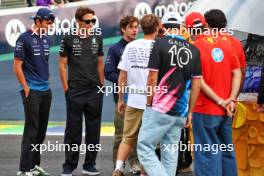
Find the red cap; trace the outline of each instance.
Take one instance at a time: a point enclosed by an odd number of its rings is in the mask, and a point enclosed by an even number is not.
[[[187,28],[194,28],[204,26],[206,23],[204,16],[200,13],[196,12],[193,12],[191,13],[185,17],[185,24]]]

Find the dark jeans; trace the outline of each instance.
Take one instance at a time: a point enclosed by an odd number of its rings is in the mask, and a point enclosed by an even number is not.
[[[203,148],[198,147],[194,149],[194,156],[195,176],[237,176],[237,168],[235,155],[234,148],[232,141],[232,119],[226,116],[216,116],[197,113],[193,113],[192,125],[193,125],[194,144],[202,145]]]
[[[32,145],[42,144],[45,139],[48,122],[52,96],[51,90],[45,91],[38,91],[30,90],[29,96],[26,99],[24,91],[21,91],[21,94],[23,102],[25,115],[25,122],[22,142],[21,147],[20,167],[20,171],[28,171],[36,165],[40,165],[40,158],[39,145],[38,147],[38,151],[34,150]]]
[[[64,143],[72,146],[73,147],[77,145],[80,146],[82,139],[82,130],[83,114],[85,118],[85,142],[86,146],[90,144],[96,145],[99,144],[100,134],[101,120],[101,116],[103,100],[103,94],[98,92],[99,89],[96,86],[95,88],[85,89],[81,89],[71,88],[67,91],[65,95],[66,99],[67,113],[66,129],[65,130]],[[63,165],[63,171],[73,171],[77,167],[79,158],[79,151],[73,150],[65,150],[65,162]],[[85,159],[83,166],[84,169],[92,165],[96,165],[97,150],[92,151],[86,150],[86,154]]]

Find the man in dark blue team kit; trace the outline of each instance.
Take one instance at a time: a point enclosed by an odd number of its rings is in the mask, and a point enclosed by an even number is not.
[[[113,83],[114,87],[117,86],[118,82],[119,70],[117,69],[120,59],[127,44],[132,41],[135,40],[138,30],[138,28],[139,22],[137,18],[133,16],[124,16],[120,21],[120,31],[123,37],[122,38],[119,42],[109,48],[109,49],[105,64],[105,78]],[[118,93],[113,93],[115,105],[115,117],[114,121],[115,131],[114,137],[113,156],[113,161],[114,165],[116,162],[117,152],[118,150],[120,142],[121,144],[123,134],[124,118],[123,119],[124,114],[121,114],[117,111]],[[131,166],[131,169],[134,174],[139,173],[140,171],[139,163],[137,157],[136,150],[134,150],[128,159]]]
[[[50,176],[40,166],[40,156],[39,145],[42,144],[45,138],[48,122],[52,95],[49,86],[49,55],[50,41],[44,32],[48,30],[49,26],[53,23],[55,18],[53,13],[48,9],[40,8],[34,18],[34,24],[33,28],[21,34],[17,40],[14,53],[14,62],[13,69],[21,86],[20,91],[23,102],[25,115],[25,123],[21,148],[20,166],[17,175],[20,176]]]

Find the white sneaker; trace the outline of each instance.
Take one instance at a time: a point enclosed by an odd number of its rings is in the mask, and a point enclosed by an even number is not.
[[[18,171],[17,174],[17,176],[32,176],[34,175],[30,172],[26,172]]]
[[[72,176],[72,174],[63,174],[62,172],[61,176]]]
[[[39,166],[36,165],[31,171],[31,172],[33,175],[34,176],[34,175],[39,176],[37,175],[45,176],[49,176],[51,175],[44,170],[44,169]]]

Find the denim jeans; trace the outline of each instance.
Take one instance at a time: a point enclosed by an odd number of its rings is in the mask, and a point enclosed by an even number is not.
[[[143,115],[142,124],[139,132],[137,148],[138,156],[140,162],[149,176],[175,176],[176,172],[178,157],[178,151],[177,147],[180,139],[181,134],[181,130],[185,124],[187,118],[172,116],[155,111],[151,107],[147,107]],[[160,162],[155,152],[156,147],[160,142],[161,154],[161,160]]]
[[[234,148],[232,141],[232,119],[226,116],[216,116],[197,113],[193,113],[193,117],[192,121],[194,140],[195,145],[203,145],[202,151],[200,148],[194,149],[194,158],[195,176],[237,176],[237,168],[235,155]],[[206,146],[210,146],[210,150],[204,147]]]

